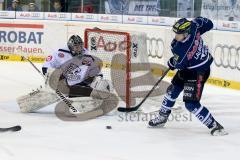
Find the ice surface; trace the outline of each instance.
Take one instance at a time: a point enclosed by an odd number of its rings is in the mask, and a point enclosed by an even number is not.
[[[25,114],[20,113],[16,102],[16,98],[27,93],[41,84],[42,80],[41,76],[27,63],[5,62],[0,61],[0,127],[7,127],[13,125],[20,124],[23,128],[21,132],[13,133],[0,133],[0,160],[26,160],[30,159],[37,160],[48,160],[52,159],[59,160],[142,160],[150,159],[173,160],[192,160],[215,159],[222,160],[238,158],[240,149],[240,92],[206,85],[202,100],[202,104],[208,107],[218,121],[223,124],[230,135],[222,137],[216,137],[210,136],[208,129],[192,116],[192,118],[185,109],[179,99],[177,105],[183,107],[178,111],[178,108],[173,114],[189,115],[188,121],[183,121],[171,120],[163,129],[153,129],[147,128],[147,123],[146,119],[139,121],[133,118],[134,121],[122,121],[124,114],[112,114],[92,120],[84,122],[65,122],[58,119],[54,114],[54,105],[46,107],[37,113]],[[156,101],[150,100],[145,103],[143,111],[148,112],[148,106],[158,107],[161,101]],[[111,130],[106,129],[107,125],[113,126]]]

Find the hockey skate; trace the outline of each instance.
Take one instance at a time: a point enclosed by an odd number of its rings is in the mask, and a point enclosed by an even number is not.
[[[211,130],[211,135],[214,136],[222,136],[227,135],[229,134],[225,131],[223,126],[221,125],[216,121],[215,121],[213,125],[213,128]]]
[[[150,120],[148,124],[149,127],[152,128],[159,128],[164,127],[164,126],[168,119],[169,114],[167,114],[159,113],[155,118]]]

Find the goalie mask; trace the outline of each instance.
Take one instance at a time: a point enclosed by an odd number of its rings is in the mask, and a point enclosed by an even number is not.
[[[81,53],[83,49],[83,42],[80,36],[76,35],[72,35],[69,39],[67,44],[69,49],[71,52],[73,56],[75,56],[81,54]]]

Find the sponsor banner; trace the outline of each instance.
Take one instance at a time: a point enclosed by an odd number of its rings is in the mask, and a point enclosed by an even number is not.
[[[212,85],[219,87],[232,89],[239,90],[240,90],[240,82],[230,80],[222,79],[224,78],[209,77],[209,78],[206,83]],[[152,69],[153,70],[152,72],[154,75],[154,73],[158,75],[158,76],[162,75],[162,74],[159,68],[155,68],[155,69],[156,70]],[[176,73],[175,71],[168,71],[170,72],[166,75],[169,77],[173,77]],[[158,70],[158,74],[157,72]]]
[[[105,22],[114,23],[122,23],[129,24],[127,23],[134,24],[132,23],[139,24],[160,25],[171,26],[173,25],[177,18],[168,17],[150,16],[143,17],[139,16],[117,15],[99,14],[77,13],[61,13],[45,12],[47,13],[41,12],[24,12],[4,11],[0,11],[0,18],[12,18],[23,19],[27,19],[31,20],[32,19],[39,20],[44,19],[61,20],[65,20],[70,21],[68,20],[79,21]],[[223,30],[236,31],[240,31],[240,22],[234,21],[213,20],[214,25],[214,29]],[[146,20],[147,17],[147,22]]]
[[[233,89],[240,90],[240,82],[233,81],[219,78],[211,77],[210,77],[207,82],[207,84],[208,84],[220,87]],[[15,61],[22,62],[26,62],[28,61],[21,56],[22,55],[6,54],[0,54],[0,61]],[[31,60],[33,62],[38,63],[42,63],[45,61],[46,57],[44,56],[28,56],[27,58]],[[160,68],[152,68],[151,71],[153,75],[160,76],[164,73],[163,72]],[[170,71],[168,75],[168,77],[172,77],[174,76],[176,72]],[[104,64],[104,68],[105,66],[107,69],[110,64],[107,65],[106,63],[106,67]],[[119,68],[120,67],[116,65],[115,67]]]
[[[71,20],[71,13],[67,13],[53,12],[45,12],[44,14],[44,18],[47,20],[58,20],[67,21]]]
[[[153,25],[161,25],[172,26],[176,20],[176,18],[165,17],[153,16],[149,16],[147,17],[148,19],[148,24]]]
[[[16,12],[16,18],[19,19],[31,19],[29,20],[34,19],[40,19],[38,20],[44,19],[44,12]]]
[[[99,22],[103,22],[118,23],[122,23],[122,15],[117,15],[103,14],[99,14],[98,16],[98,20]]]
[[[27,20],[12,20],[0,19],[0,60],[15,60],[21,61],[21,55],[36,57],[46,57],[56,51],[57,49],[66,47],[67,39],[73,34],[77,34],[84,38],[84,30],[87,28],[92,28],[93,23],[88,23],[76,21],[51,21],[33,20],[35,21]],[[240,32],[230,32],[213,30],[205,34],[203,37],[206,43],[209,47],[209,51],[215,59],[211,66],[211,77],[216,77],[228,81],[226,82],[218,83],[214,82],[215,84],[220,84],[224,87],[229,88],[237,88],[239,83],[240,63],[240,40],[239,42]],[[119,24],[117,23],[99,23],[97,22],[93,25],[108,30],[116,30],[126,31],[130,30],[146,34],[146,43],[142,43],[142,46],[137,46],[139,50],[143,45],[147,50],[142,52],[148,55],[149,62],[165,64],[171,55],[170,45],[174,35],[170,27],[162,27],[150,25]],[[140,58],[141,58],[140,54],[135,52],[130,52]],[[153,70],[154,73],[161,73],[157,70]],[[231,85],[227,85],[227,82],[231,82]],[[39,61],[41,60],[35,59],[33,61]],[[133,16],[137,18],[142,16]]]
[[[207,82],[207,84],[208,84],[220,87],[233,89],[240,90],[240,82],[223,79],[220,78],[210,77]],[[0,54],[0,61],[15,61],[22,62],[26,62],[28,61],[21,56],[22,55],[8,54]],[[45,61],[46,57],[44,56],[28,56],[27,58],[31,60],[33,62],[38,63],[42,63]],[[151,71],[153,75],[160,76],[163,74],[163,70],[162,70],[159,68],[152,68]],[[174,76],[176,72],[170,71],[168,75],[168,77],[172,77]],[[107,65],[107,63],[105,67],[105,64],[103,67],[109,68],[108,67],[110,64]],[[116,65],[115,67],[119,68],[120,67]]]
[[[0,61],[10,61],[25,62],[29,62],[24,58],[22,57],[24,56],[12,54],[0,54]],[[45,57],[43,56],[27,56],[27,58],[33,62],[39,63],[43,63],[45,61]]]
[[[148,20],[146,16],[136,16],[124,15],[123,18],[123,23],[136,24],[147,24],[148,22]]]
[[[204,0],[202,1],[201,16],[210,18],[211,19],[215,19],[227,21],[240,21],[240,0]]]
[[[234,21],[236,22],[226,21],[218,21],[217,24],[217,29],[224,30],[239,31],[240,31],[240,22]]]
[[[98,21],[98,14],[94,14],[82,13],[72,13],[72,20],[77,21]]]
[[[177,17],[185,17],[187,18],[194,17],[194,0],[177,0]]]
[[[213,29],[216,29],[217,31],[218,27],[218,21],[216,20],[212,20],[214,27],[213,25]]]
[[[220,78],[210,77],[207,82],[207,84],[209,84],[220,87],[233,89],[240,90],[240,82],[228,80],[222,79]]]
[[[108,14],[122,14],[127,15],[125,14],[132,15],[155,15],[155,16],[159,15],[160,5],[160,0],[123,0],[119,1],[115,0],[106,0],[105,3],[105,13]]]
[[[240,33],[238,32],[231,32],[227,31],[227,32],[215,30],[211,32],[205,37],[208,41],[207,45],[209,45],[209,51],[213,57],[214,59],[212,60],[214,60],[211,66],[211,71],[212,69],[211,76],[213,77],[231,80],[231,81],[235,81],[239,82],[240,66],[240,44],[239,39]],[[212,33],[212,36],[208,35]]]
[[[44,29],[44,25],[40,24],[36,24],[16,23],[0,23],[0,50],[0,54],[4,53],[11,54],[21,54],[28,55],[32,54],[36,55],[40,55],[44,54],[43,46]]]
[[[0,18],[15,18],[15,11],[0,11]]]
[[[216,44],[213,49],[212,54],[214,58],[214,62],[215,66],[219,68],[223,68],[238,71],[240,71],[240,46],[236,45],[218,44]]]

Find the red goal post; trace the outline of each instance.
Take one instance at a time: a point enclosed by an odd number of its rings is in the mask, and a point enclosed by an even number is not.
[[[111,59],[115,54],[119,54],[120,53],[125,55],[126,57],[125,62],[123,61],[125,68],[124,66],[126,76],[125,77],[125,99],[126,107],[130,107],[131,93],[131,38],[130,34],[126,32],[112,31],[108,30],[92,29],[86,29],[84,33],[84,46],[87,50],[88,48],[89,53],[99,58],[103,61],[103,66],[102,71],[105,78],[111,80],[111,77],[109,73],[106,73],[110,71],[105,72],[106,68],[109,70],[115,65],[118,65],[116,64],[112,64]]]

